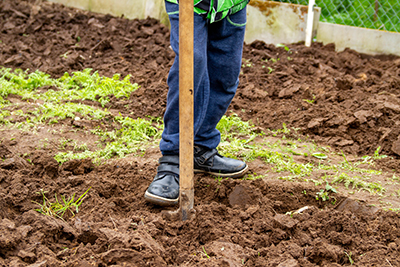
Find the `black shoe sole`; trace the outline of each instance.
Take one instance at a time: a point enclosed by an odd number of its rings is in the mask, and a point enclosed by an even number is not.
[[[179,197],[175,199],[171,199],[165,198],[152,194],[147,191],[146,190],[144,197],[146,201],[151,203],[154,204],[162,206],[170,206],[177,205],[178,203]]]
[[[231,173],[226,173],[212,172],[204,170],[198,169],[194,169],[194,172],[197,173],[205,173],[220,177],[235,178],[239,178],[243,176],[248,170],[248,165],[246,164],[245,168],[237,172]]]

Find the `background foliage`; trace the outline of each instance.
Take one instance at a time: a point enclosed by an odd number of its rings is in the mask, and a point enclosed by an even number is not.
[[[360,27],[383,30],[389,31],[400,32],[400,0],[316,0],[316,5],[321,8],[321,14],[320,21],[338,24]],[[279,2],[293,3],[294,4],[308,5],[308,0],[280,0]]]

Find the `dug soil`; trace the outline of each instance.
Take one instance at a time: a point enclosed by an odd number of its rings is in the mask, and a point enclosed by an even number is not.
[[[173,221],[161,211],[166,209],[146,203],[142,196],[155,175],[159,153],[157,148],[147,150],[143,156],[117,160],[98,166],[87,160],[74,160],[59,166],[53,157],[58,148],[37,150],[35,140],[44,139],[45,131],[32,136],[27,133],[10,138],[1,135],[0,156],[0,266],[261,266],[400,266],[400,218],[398,214],[338,195],[336,204],[328,206],[314,197],[319,188],[308,184],[269,179],[247,180],[224,179],[220,181],[206,175],[195,175],[195,217],[189,221]],[[372,156],[379,146],[379,153],[388,155],[376,168],[398,173],[400,169],[400,59],[393,56],[370,56],[348,49],[338,53],[333,45],[316,43],[309,48],[301,44],[290,44],[285,48],[257,41],[245,45],[240,86],[229,110],[245,120],[251,120],[259,130],[288,128],[297,129],[297,134],[347,154]],[[169,45],[169,30],[155,19],[131,20],[82,11],[47,2],[14,0],[2,0],[0,4],[0,66],[42,71],[59,78],[63,73],[91,68],[106,76],[132,74],[132,82],[137,82],[141,87],[125,100],[113,98],[108,108],[135,118],[149,116],[162,117],[166,103],[168,71],[175,56]],[[38,193],[42,189],[54,195],[82,194],[90,189],[76,216],[66,213],[64,220],[40,214],[35,210],[44,199]],[[261,172],[262,165],[256,161],[248,163],[252,172]],[[19,155],[32,154],[30,163]],[[21,101],[15,96],[8,96],[9,101]]]

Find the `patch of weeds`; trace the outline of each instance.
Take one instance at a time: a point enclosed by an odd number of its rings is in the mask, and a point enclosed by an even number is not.
[[[74,146],[73,150],[76,151],[87,151],[88,149],[88,147],[86,143],[80,144],[80,145],[76,142],[74,142]]]
[[[153,125],[155,121],[161,121],[157,118],[149,120],[139,118],[135,120],[131,118],[118,116],[114,118],[114,121],[120,125],[120,128],[112,131],[104,131],[98,128],[91,131],[91,133],[99,136],[100,140],[98,144],[99,149],[95,151],[86,150],[80,153],[74,153],[71,151],[58,153],[55,157],[56,160],[61,163],[73,159],[77,159],[92,158],[93,162],[98,163],[102,161],[116,156],[119,157],[123,157],[129,154],[135,153],[139,150],[144,150],[153,141],[158,140],[161,136],[162,130],[158,129],[158,124]]]
[[[288,127],[287,129],[286,123],[283,123],[282,126],[283,128],[282,129],[272,130],[273,134],[273,136],[277,136],[277,134],[281,133],[285,134],[289,134],[290,133],[290,129]]]
[[[294,175],[298,177],[308,176],[312,173],[313,169],[312,163],[303,164],[295,162],[292,157],[286,154],[275,151],[268,150],[259,145],[254,147],[254,149],[248,152],[245,158],[250,159],[254,159],[258,157],[265,161],[267,163],[275,165],[271,168],[278,173],[281,172],[287,171]]]
[[[252,130],[255,126],[249,121],[245,122],[240,119],[237,114],[233,113],[232,115],[228,116],[223,116],[217,125],[217,129],[220,131],[222,136],[227,137],[240,134],[243,135],[250,135],[252,134]]]
[[[302,100],[310,104],[314,104],[316,96],[314,94],[312,98],[313,99],[304,99]]]
[[[0,113],[0,124],[6,125],[10,124],[10,120],[6,118],[9,117],[11,115],[10,111],[6,110],[1,110]]]
[[[41,123],[48,122],[49,124],[53,124],[58,122],[58,120],[63,120],[67,118],[75,119],[77,114],[80,114],[81,117],[85,117],[89,119],[98,120],[103,118],[110,114],[109,112],[86,105],[78,103],[69,103],[61,104],[47,103],[40,105],[38,109],[31,113],[35,116],[33,121]]]
[[[330,196],[329,195],[330,192],[337,193],[337,190],[328,183],[326,183],[325,189],[321,189],[320,191],[316,193],[316,200],[322,200],[323,202],[327,201],[331,198],[335,200],[331,203],[334,204],[336,203],[336,199],[334,197]]]
[[[266,62],[271,61],[269,62],[275,63],[280,60],[280,58],[274,59],[276,58],[271,58],[268,60],[267,58]]]
[[[250,121],[242,121],[235,113],[230,116],[223,116],[220,121],[217,125],[217,129],[221,132],[221,142],[219,146],[220,153],[225,156],[235,158],[240,154],[245,151],[254,148],[248,144],[258,136],[263,134],[253,132],[254,126]]]
[[[101,76],[96,72],[92,73],[92,69],[87,69],[70,74],[66,73],[59,79],[52,79],[49,75],[39,71],[29,73],[29,70],[23,71],[18,69],[13,71],[10,69],[0,68],[0,86],[2,89],[0,95],[3,98],[8,96],[8,94],[16,94],[22,96],[23,99],[39,99],[48,102],[58,102],[68,100],[90,100],[100,102],[103,106],[110,101],[108,97],[112,95],[117,98],[124,97],[129,97],[130,93],[136,90],[139,86],[135,83],[130,83],[130,74],[121,79],[119,73],[110,78]],[[40,92],[38,89],[44,86],[47,86],[51,88],[45,92]]]
[[[325,168],[326,170],[330,169],[332,170],[336,170],[340,169],[348,171],[355,172],[363,174],[370,174],[381,175],[383,171],[379,170],[369,169],[364,169],[356,167],[360,164],[354,163],[352,163],[348,161],[345,154],[341,150],[341,156],[343,157],[344,161],[336,165],[332,165],[332,167],[330,168]]]
[[[245,62],[243,63],[242,64],[242,68],[247,67],[252,67],[253,66],[251,62],[250,63],[250,59],[242,59],[242,62]]]
[[[60,145],[59,144],[60,149],[64,150],[65,149],[66,149],[69,144],[69,143],[73,141],[72,139],[61,138],[59,141]]]
[[[55,193],[55,202],[51,202],[44,194],[48,192],[41,189],[37,194],[41,195],[43,203],[41,204],[37,202],[33,201],[33,203],[39,204],[40,208],[35,210],[45,215],[56,217],[62,219],[66,212],[70,212],[72,216],[79,212],[79,208],[86,197],[88,192],[92,188],[88,188],[76,201],[75,198],[75,193],[69,198],[64,197],[66,196],[61,195],[61,201],[59,201]]]
[[[54,80],[50,78],[50,75],[44,73],[37,70],[29,74],[28,75],[29,69],[25,71],[18,69],[13,71],[8,68],[0,68],[0,85],[2,85],[2,91],[1,95],[4,97],[8,96],[10,93],[19,95],[24,98],[28,98],[29,96],[33,95],[35,90],[39,87],[46,86],[50,86],[54,84]]]
[[[374,159],[382,159],[388,157],[387,155],[380,155],[379,152],[381,148],[380,145],[374,152],[373,160]]]
[[[400,208],[388,208],[388,210],[398,213],[400,213]]]
[[[316,186],[322,185],[323,181],[319,180],[311,179],[310,181],[314,183],[315,187]]]
[[[395,191],[396,195],[396,197],[400,198],[400,189],[399,189]]]
[[[113,95],[117,98],[124,97],[129,97],[130,93],[134,91],[138,88],[138,83],[130,84],[130,75],[128,75],[122,79],[120,78],[120,74],[116,74],[111,78],[100,76],[96,70],[93,74],[91,69],[86,69],[81,72],[73,72],[71,77],[67,72],[58,80],[61,84],[61,88],[70,93],[72,99],[80,99],[85,100],[87,99],[100,102],[103,106],[110,101],[109,100],[108,95]]]
[[[367,182],[363,181],[360,177],[356,176],[352,177],[345,173],[341,173],[340,175],[335,177],[332,181],[332,183],[344,183],[344,185],[347,189],[351,185],[353,190],[354,189],[365,190],[371,193],[372,194],[378,194],[380,195],[386,191],[386,190],[380,183],[376,182]]]

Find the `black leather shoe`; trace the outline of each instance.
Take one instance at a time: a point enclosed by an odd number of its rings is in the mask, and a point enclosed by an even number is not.
[[[146,191],[144,196],[146,201],[155,204],[165,206],[175,205],[178,204],[179,194],[179,155],[173,155],[173,156],[167,155],[169,156],[164,156],[159,159],[159,164],[155,178]]]
[[[201,172],[211,174],[216,176],[223,177],[238,178],[243,176],[248,170],[247,164],[242,161],[221,156],[216,149],[209,149],[195,145],[194,150],[194,172]]]

